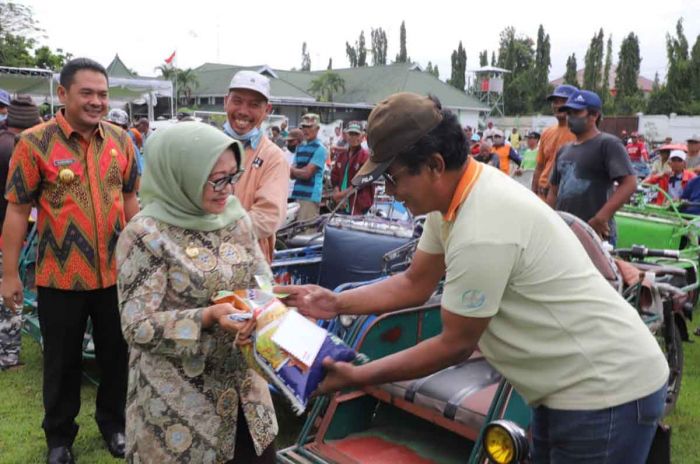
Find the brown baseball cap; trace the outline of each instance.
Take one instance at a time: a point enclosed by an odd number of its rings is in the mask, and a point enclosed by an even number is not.
[[[373,109],[368,118],[367,135],[367,141],[371,151],[371,156],[354,177],[351,183],[356,187],[360,187],[376,181],[395,159],[433,129],[442,121],[443,117],[439,107],[431,98],[410,92],[395,93],[381,102]]]
[[[290,130],[287,137],[286,136],[286,140],[300,140],[300,142],[304,138],[302,130],[297,128],[295,128]]]

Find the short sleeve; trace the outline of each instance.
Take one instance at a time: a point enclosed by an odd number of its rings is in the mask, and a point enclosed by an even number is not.
[[[492,317],[498,312],[505,289],[511,279],[518,255],[518,247],[513,244],[497,244],[483,243],[465,245],[461,247],[457,247],[446,255],[446,274],[442,300],[442,305],[446,310],[465,317]]]
[[[326,149],[321,146],[315,151],[313,156],[310,162],[315,165],[321,169],[325,168],[326,160]]]
[[[20,138],[11,157],[8,173],[5,192],[5,197],[8,202],[18,204],[28,204],[32,203],[38,199],[41,185],[41,173],[31,148],[27,141],[23,138]]]
[[[139,168],[135,152],[135,145],[129,136],[127,135],[128,143],[125,143],[125,152],[127,159],[127,164],[123,174],[122,185],[122,193],[131,193],[135,191],[137,185],[137,181],[139,177]]]
[[[605,141],[605,146],[603,151],[604,159],[608,174],[609,179],[613,180],[630,175],[634,175],[633,167],[625,146],[621,142],[616,139],[611,137],[610,139]]]
[[[440,233],[442,221],[440,217],[439,213],[433,212],[428,215],[423,228],[423,232],[419,240],[418,249],[429,254],[444,254],[444,247],[442,242]]]
[[[564,146],[557,151],[552,168],[552,173],[551,171],[549,182],[551,185],[558,186],[560,182],[560,173],[558,168],[558,164],[559,158],[564,148]]]

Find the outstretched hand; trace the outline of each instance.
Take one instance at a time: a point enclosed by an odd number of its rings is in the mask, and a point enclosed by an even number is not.
[[[301,286],[280,286],[273,289],[274,293],[287,294],[282,300],[287,306],[296,307],[302,315],[316,319],[332,319],[338,315],[338,295],[331,291],[316,285],[303,285]]]

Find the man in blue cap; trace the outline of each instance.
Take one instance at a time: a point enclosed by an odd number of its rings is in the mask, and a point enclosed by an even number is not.
[[[7,127],[8,108],[9,108],[11,102],[10,95],[6,90],[0,89],[0,129],[6,129]]]
[[[601,237],[614,245],[616,240],[615,224],[613,218],[615,213],[630,197],[636,189],[636,176],[625,148],[619,138],[599,131],[598,126],[602,117],[602,101],[596,93],[584,89],[573,93],[562,108],[567,112],[568,127],[577,138],[574,142],[566,145],[558,152],[550,179],[550,187],[546,202],[555,209],[568,212],[588,222]],[[615,181],[619,185],[614,189]]]
[[[561,109],[570,95],[578,90],[575,86],[563,84],[556,87],[553,93],[546,98],[551,104],[553,113],[557,120],[557,124],[546,128],[542,133],[540,138],[535,170],[533,174],[531,189],[545,201],[549,187],[549,179],[557,152],[563,145],[575,141],[575,136],[567,127],[566,111]]]

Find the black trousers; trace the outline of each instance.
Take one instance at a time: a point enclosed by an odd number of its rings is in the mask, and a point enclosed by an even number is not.
[[[43,397],[45,416],[42,424],[49,447],[71,446],[79,429],[74,420],[80,409],[80,389],[82,377],[82,353],[83,339],[88,318],[92,320],[96,359],[99,368],[100,382],[97,393],[95,419],[102,434],[106,438],[117,432],[124,432],[128,361],[127,346],[122,336],[116,286],[88,291],[71,291],[38,287],[38,311],[44,346],[43,361]]]
[[[247,423],[241,406],[239,402],[238,418],[236,434],[236,441],[234,455],[234,459],[227,462],[226,464],[276,464],[276,448],[274,442],[267,447],[263,452],[261,456],[256,455],[254,446]]]

